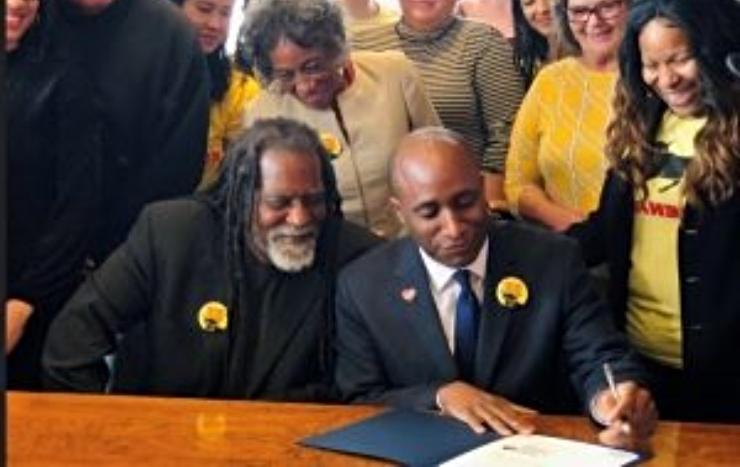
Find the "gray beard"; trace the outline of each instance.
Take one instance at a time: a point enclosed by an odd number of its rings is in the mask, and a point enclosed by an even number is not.
[[[272,229],[267,233],[266,251],[269,261],[278,269],[287,272],[298,272],[312,266],[314,262],[317,243],[318,230],[312,227],[310,228],[296,229],[285,226]],[[312,235],[308,238],[297,240],[296,236],[304,236],[308,234]]]

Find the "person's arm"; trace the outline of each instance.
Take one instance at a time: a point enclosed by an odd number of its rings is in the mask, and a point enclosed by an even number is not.
[[[489,393],[462,381],[456,381],[442,386],[437,393],[437,403],[442,413],[455,418],[465,423],[473,430],[478,433],[482,433],[489,428],[504,436],[519,433],[531,433],[535,431],[537,412],[533,410],[513,403],[502,397]]]
[[[573,225],[584,220],[585,218],[584,214],[576,210],[558,204],[550,199],[543,189],[539,186],[534,184],[528,184],[521,187],[518,204],[518,211],[523,217],[536,220],[543,224],[555,232],[564,232]]]
[[[5,301],[6,323],[5,321],[6,330],[5,349],[7,355],[11,353],[22,336],[25,325],[33,311],[32,305],[24,301],[13,299]]]
[[[655,408],[649,393],[646,389],[648,376],[637,360],[624,335],[617,331],[608,312],[606,304],[592,287],[585,265],[577,248],[564,245],[560,253],[565,255],[564,280],[563,286],[565,290],[563,303],[565,316],[563,346],[574,386],[580,394],[587,408],[597,420],[604,420],[608,425],[601,436],[602,441],[618,446],[632,447],[643,441],[652,434],[656,417]],[[608,382],[604,370],[605,363],[612,368],[621,399],[616,401],[609,392]],[[625,431],[620,423],[615,423],[620,418],[633,425],[631,432]]]
[[[515,117],[524,96],[524,82],[515,67],[510,47],[500,34],[491,34],[487,46],[482,49],[475,63],[473,79],[474,90],[479,106],[483,129],[485,133],[482,163],[484,173],[486,199],[491,207],[500,208],[506,206],[506,198],[504,194],[504,176],[505,160]]]
[[[383,404],[420,410],[439,410],[444,414],[458,419],[468,424],[474,431],[481,432],[487,426],[504,435],[516,432],[530,432],[534,430],[534,412],[460,381],[428,381],[422,384],[393,388],[385,375],[382,355],[376,344],[377,336],[372,336],[353,298],[346,278],[340,278],[336,302],[336,351],[335,382],[341,399],[347,402]]]
[[[156,126],[150,129],[153,135],[152,151],[139,172],[139,176],[127,188],[126,195],[132,198],[127,204],[138,210],[130,213],[130,220],[134,220],[140,207],[150,202],[189,194],[193,192],[201,177],[207,151],[207,140],[209,121],[209,81],[205,60],[195,37],[189,34],[172,52],[168,66],[169,77],[162,92]]]
[[[579,242],[586,264],[591,267],[603,263],[607,256],[607,251],[610,246],[607,241],[608,218],[611,214],[612,207],[624,194],[624,190],[629,189],[629,185],[620,180],[614,171],[610,170],[607,174],[597,210],[591,212],[587,218],[581,222],[572,224],[564,233]]]
[[[381,356],[351,296],[347,282],[340,275],[336,301],[335,383],[341,399],[346,402],[384,404],[421,410],[431,410],[436,408],[436,393],[447,381],[432,382],[396,389],[390,388],[384,373]]]
[[[103,391],[108,381],[109,373],[103,358],[115,350],[118,336],[143,319],[153,306],[156,283],[154,251],[152,250],[151,211],[146,208],[132,229],[126,242],[116,250],[88,279],[73,296],[53,322],[49,330],[42,358],[45,385],[52,389],[90,392]]]
[[[409,119],[409,129],[415,129],[427,126],[442,126],[441,121],[429,98],[421,78],[412,62],[399,52],[397,60],[398,66],[401,70],[401,84]]]
[[[545,86],[542,82],[542,76],[537,76],[524,98],[516,115],[510,138],[510,143],[505,163],[505,172],[504,189],[509,208],[513,212],[518,213],[520,209],[520,198],[522,190],[526,186],[543,187],[542,175],[539,170],[538,160],[540,149],[540,141],[543,130],[541,120],[543,110],[540,105]]]
[[[649,440],[657,425],[658,414],[655,403],[650,393],[647,389],[632,381],[624,381],[616,384],[614,392],[609,388],[604,388],[595,395],[592,401],[591,409],[593,418],[604,425],[598,436],[600,442],[606,445],[645,452],[650,451]]]

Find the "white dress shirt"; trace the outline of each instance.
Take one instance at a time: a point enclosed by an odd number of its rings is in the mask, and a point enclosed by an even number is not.
[[[431,292],[450,351],[454,354],[454,339],[455,321],[457,300],[461,290],[460,286],[453,278],[454,273],[460,269],[466,269],[470,271],[470,278],[471,286],[480,306],[483,296],[483,284],[487,265],[488,247],[487,237],[476,258],[469,264],[463,267],[452,268],[438,262],[430,256],[421,247],[419,250],[428,275]]]

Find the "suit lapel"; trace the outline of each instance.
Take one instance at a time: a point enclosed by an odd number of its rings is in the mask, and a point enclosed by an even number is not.
[[[512,312],[497,302],[496,295],[496,285],[505,277],[512,274],[515,269],[515,251],[510,245],[506,245],[502,235],[497,235],[497,229],[493,227],[489,236],[489,245],[486,274],[484,282],[483,297],[479,328],[479,336],[477,345],[475,378],[478,385],[485,388],[490,386],[496,369],[502,358],[501,354],[508,330]]]
[[[412,241],[405,240],[399,256],[395,271],[397,288],[392,291],[393,296],[391,300],[398,305],[390,307],[394,310],[399,309],[404,311],[403,316],[408,322],[408,328],[413,330],[423,344],[429,356],[424,361],[428,364],[434,365],[439,374],[446,378],[453,377],[457,374],[456,365],[447,344],[434,300],[431,293],[428,276],[417,247]]]

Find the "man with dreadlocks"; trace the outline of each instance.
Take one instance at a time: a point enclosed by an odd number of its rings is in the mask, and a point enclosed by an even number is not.
[[[343,221],[335,179],[328,155],[314,132],[304,125],[284,118],[258,121],[230,149],[220,179],[209,192],[189,198],[152,204],[144,210],[125,243],[81,287],[52,324],[43,358],[47,386],[58,389],[102,392],[109,384],[114,392],[189,396],[289,400],[325,400],[330,397],[333,292],[337,271],[346,263],[380,241],[364,229]],[[111,382],[104,356],[115,352],[116,371]]]

